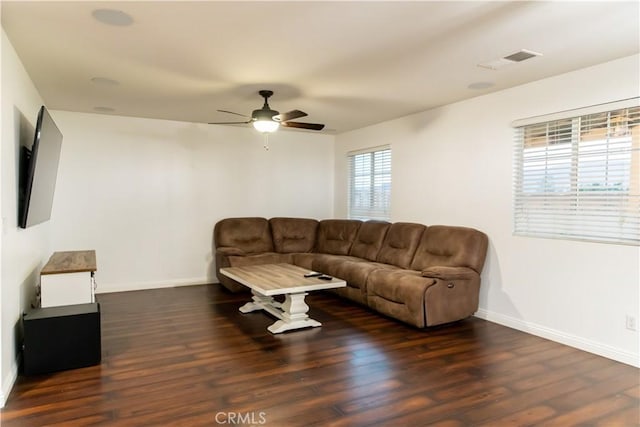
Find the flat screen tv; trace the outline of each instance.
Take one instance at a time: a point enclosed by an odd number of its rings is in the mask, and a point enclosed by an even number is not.
[[[43,105],[39,111],[35,128],[33,143],[31,147],[21,147],[19,181],[18,224],[22,229],[50,220],[63,135]]]

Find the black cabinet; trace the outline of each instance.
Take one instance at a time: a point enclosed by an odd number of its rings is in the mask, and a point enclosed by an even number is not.
[[[27,375],[39,374],[100,364],[101,357],[100,307],[98,303],[72,305],[42,308],[35,309],[23,315],[24,344],[23,349],[23,373]]]

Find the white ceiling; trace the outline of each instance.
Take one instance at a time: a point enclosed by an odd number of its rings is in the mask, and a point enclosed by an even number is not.
[[[49,109],[89,112],[112,109],[108,114],[195,122],[232,121],[239,117],[217,112],[219,108],[247,114],[262,105],[257,90],[272,89],[271,107],[282,112],[299,108],[310,115],[300,120],[326,124],[325,132],[343,132],[640,52],[640,2],[544,2],[448,1],[330,2],[106,1],[44,2],[2,1],[2,25]],[[494,71],[476,64],[499,58],[525,48],[544,55]],[[93,10],[106,8],[122,11],[134,18],[130,26],[105,25],[92,17]],[[468,88],[473,83],[492,83],[493,87],[479,90]],[[95,77],[114,80],[119,84],[93,82]]]

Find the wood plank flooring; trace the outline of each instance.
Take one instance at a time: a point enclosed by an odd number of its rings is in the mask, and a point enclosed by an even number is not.
[[[611,426],[640,426],[640,381],[638,369],[475,318],[447,326],[419,330],[387,318],[328,293],[318,292],[307,297],[311,316],[323,323],[322,327],[273,335],[265,330],[275,319],[262,312],[242,314],[237,310],[250,296],[229,294],[217,284],[200,286],[98,295],[102,311],[102,365],[39,376],[20,376],[0,417],[1,427],[113,425],[120,426],[201,426],[230,425],[299,426],[565,426],[576,425]]]

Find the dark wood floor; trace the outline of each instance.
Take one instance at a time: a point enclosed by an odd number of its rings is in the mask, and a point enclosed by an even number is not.
[[[288,426],[467,426],[538,425],[559,426],[580,425],[625,426],[640,425],[640,397],[638,369],[472,317],[453,325],[420,331],[323,292],[308,296],[312,316],[323,323],[323,327],[272,335],[265,330],[274,319],[262,312],[242,314],[237,311],[248,295],[230,295],[217,285],[210,285],[101,295],[103,360],[102,365],[41,376],[26,377],[20,376],[0,417],[1,426],[159,425],[182,426],[243,425]]]

